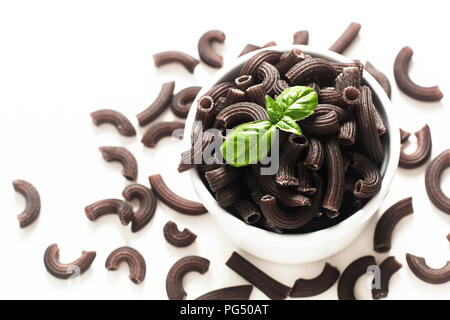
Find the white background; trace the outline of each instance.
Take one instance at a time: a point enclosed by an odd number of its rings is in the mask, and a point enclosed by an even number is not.
[[[450,86],[447,32],[450,28],[446,1],[377,1],[372,4],[360,1],[168,1],[16,1],[0,2],[0,137],[2,145],[0,176],[1,221],[0,226],[0,298],[75,298],[166,299],[165,277],[172,264],[184,255],[197,254],[212,260],[209,271],[204,276],[192,272],[185,277],[184,284],[189,299],[221,287],[247,283],[224,264],[235,248],[221,233],[210,216],[191,217],[180,214],[159,203],[155,216],[145,229],[133,234],[128,227],[122,227],[116,216],[106,216],[95,222],[88,221],[84,213],[84,206],[107,197],[121,197],[122,189],[129,183],[122,177],[120,164],[104,162],[97,148],[104,145],[123,146],[134,152],[139,164],[139,182],[147,186],[149,174],[161,173],[171,189],[187,198],[196,199],[187,174],[179,174],[176,169],[183,143],[168,138],[160,141],[155,149],[144,148],[140,141],[145,128],[138,128],[135,115],[149,105],[157,95],[162,82],[176,80],[176,91],[191,85],[200,85],[216,71],[201,63],[193,76],[180,66],[167,66],[158,70],[153,66],[152,54],[164,50],[182,50],[197,57],[197,40],[208,29],[222,29],[227,35],[226,45],[216,47],[230,62],[248,42],[260,45],[273,40],[281,44],[290,44],[295,31],[308,28],[312,45],[328,48],[352,20],[362,23],[360,35],[346,53],[350,58],[367,59],[389,76],[393,91],[392,100],[402,128],[414,132],[427,123],[432,127],[433,157],[450,146],[448,128]],[[391,278],[389,299],[450,299],[450,283],[432,286],[417,279],[406,265],[405,252],[425,256],[430,266],[441,267],[450,258],[449,244],[445,237],[450,230],[450,217],[433,206],[424,192],[424,166],[413,170],[400,169],[381,211],[403,197],[414,196],[415,214],[402,220],[395,229],[391,252],[405,267]],[[410,75],[416,82],[425,85],[439,84],[445,96],[440,103],[424,103],[416,101],[399,92],[392,75],[394,57],[403,45],[412,46],[414,53]],[[74,282],[59,280],[47,274],[42,261],[45,248],[55,241],[60,246],[62,262],[73,261],[84,250],[97,250],[97,257],[90,269]],[[118,272],[108,272],[104,266],[105,259],[112,250],[126,244],[142,252],[147,262],[147,277],[141,285],[134,285],[128,278],[128,269],[124,264]],[[26,229],[20,229],[15,216],[24,209],[24,199],[12,189],[11,181],[19,178],[32,182],[41,193],[42,207],[40,218]],[[314,277],[323,269],[324,261],[301,265],[281,265],[259,260],[245,254],[248,259],[283,283],[291,286],[298,277]],[[88,113],[101,108],[112,108],[123,112],[138,129],[138,137],[124,138],[111,126],[94,127]],[[327,260],[342,271],[353,260],[363,255],[375,254],[378,264],[387,256],[372,251],[373,223],[354,244]],[[170,219],[178,223],[179,227],[188,227],[198,235],[197,243],[180,250],[166,243],[162,234],[163,225]],[[356,297],[363,299],[372,298],[364,276],[357,282]],[[336,286],[316,298],[337,299]],[[448,170],[444,175],[443,189],[450,195],[450,176]],[[266,298],[256,288],[250,298]],[[169,110],[159,120],[174,119]],[[414,150],[414,140],[408,150]]]

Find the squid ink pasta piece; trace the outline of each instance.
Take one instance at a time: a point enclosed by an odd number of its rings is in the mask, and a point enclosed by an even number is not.
[[[367,272],[367,269],[371,266],[376,266],[375,258],[372,256],[364,256],[352,262],[344,271],[339,279],[337,292],[339,300],[356,300],[354,293],[354,287],[358,279]]]
[[[133,219],[133,211],[132,207],[129,203],[119,199],[105,199],[96,202],[92,204],[85,207],[85,211],[86,215],[89,220],[94,221],[100,217],[109,214],[117,214],[121,222],[124,226],[128,225]]]
[[[188,229],[184,227],[183,231],[179,231],[177,224],[169,220],[165,225],[163,229],[163,234],[166,241],[176,247],[186,247],[192,244],[198,236]]]
[[[368,61],[366,61],[365,66],[365,70],[375,78],[375,79],[381,86],[389,98],[391,98],[391,87],[390,82],[386,75],[377,69]]]
[[[269,119],[268,115],[265,109],[261,106],[257,104],[250,102],[240,102],[229,106],[220,111],[216,118],[216,124],[213,126],[217,128],[221,127],[229,129],[233,128],[238,125],[243,123]]]
[[[406,216],[414,213],[412,202],[412,198],[409,197],[399,201],[390,207],[382,216],[377,223],[375,230],[374,239],[374,250],[381,253],[387,252],[391,249],[391,245],[392,233],[395,227],[400,220]]]
[[[204,159],[205,155],[204,154],[205,149],[213,143],[217,137],[217,136],[212,133],[208,131],[204,131],[206,132],[201,133],[199,137],[191,149],[182,152],[181,157],[180,163],[177,169],[179,172],[183,172],[192,168],[197,164],[201,164],[207,160],[213,160],[211,159]]]
[[[174,97],[170,106],[173,114],[174,114],[178,117],[182,118],[186,118],[188,114],[191,107],[192,103],[197,95],[202,88],[198,86],[188,87],[183,89],[177,93]]]
[[[333,51],[338,53],[342,53],[352,42],[356,37],[358,34],[361,27],[360,23],[352,22],[347,28],[344,32],[328,50]]]
[[[128,201],[132,201],[134,199],[138,199],[139,203],[139,207],[137,211],[133,213],[132,223],[131,228],[132,232],[136,232],[144,228],[153,217],[156,209],[156,198],[152,190],[142,185],[138,184],[133,184],[128,186],[123,190],[122,194],[124,198]]]
[[[257,77],[257,72],[262,63],[265,62],[272,64],[275,64],[279,61],[281,54],[280,52],[272,50],[266,50],[258,53],[251,58],[246,62],[244,64],[240,71],[239,76],[244,75],[250,75],[253,77]]]
[[[133,154],[126,149],[122,147],[113,147],[106,146],[102,147],[98,147],[104,159],[108,162],[117,161],[121,163],[123,167],[122,175],[127,179],[133,181],[137,180],[138,171],[138,167],[137,162]]]
[[[332,111],[316,111],[312,115],[304,120],[300,121],[300,125],[302,129],[306,134],[311,135],[319,136],[326,135],[340,131],[339,121],[336,112]]]
[[[219,113],[226,107],[236,103],[243,102],[246,100],[246,93],[243,91],[239,89],[235,88],[230,88],[227,93],[227,95],[224,100],[223,104],[223,108],[219,111]]]
[[[374,104],[371,105],[371,110],[372,116],[374,120],[378,135],[381,136],[386,133],[387,129],[382,118],[379,113]]]
[[[218,98],[216,103],[214,105],[213,112],[214,116],[215,116],[226,107],[225,103],[226,97],[222,97]]]
[[[210,171],[205,172],[205,177],[211,190],[215,192],[233,182],[242,176],[242,172],[239,168],[228,166],[222,166],[218,168]]]
[[[275,176],[267,175],[260,175],[259,173],[260,167],[256,165],[251,165],[252,169],[255,176],[263,190],[269,194],[273,195],[280,202],[284,205],[291,207],[310,206],[311,204],[310,200],[306,197],[300,194],[282,187],[277,184],[275,180]]]
[[[343,72],[343,69],[349,67],[355,67],[359,69],[362,75],[364,69],[364,65],[361,62],[357,61],[353,61],[355,62],[346,63],[334,62],[330,62],[338,74]]]
[[[276,69],[278,70],[280,74],[284,74],[291,68],[298,63],[306,59],[305,58],[305,57],[301,50],[296,48],[290,51],[285,55],[281,56],[280,61],[280,62],[275,65]]]
[[[356,67],[347,67],[343,69],[342,73],[340,73],[336,79],[336,86],[335,86],[337,90],[343,90],[348,87],[352,87],[359,88],[361,84],[362,78],[362,76],[360,70]]]
[[[133,126],[129,120],[121,113],[117,111],[109,109],[103,109],[92,112],[90,115],[93,121],[96,126],[98,126],[102,124],[107,123],[111,124],[116,127],[120,134],[127,137],[135,136],[136,132]]]
[[[242,185],[239,183],[232,183],[234,184],[229,184],[215,192],[215,197],[220,207],[227,208],[231,206],[237,202],[242,195],[243,191],[244,191]]]
[[[178,63],[182,65],[191,73],[193,73],[196,67],[199,63],[199,61],[193,57],[185,53],[178,51],[165,51],[153,55],[154,62],[156,67],[159,67],[171,63]]]
[[[255,103],[261,106],[265,106],[265,100],[266,92],[263,84],[257,84],[246,89],[246,92],[247,96],[251,102]]]
[[[214,86],[208,91],[206,92],[204,96],[210,96],[214,103],[215,102],[221,97],[225,97],[227,93],[230,88],[234,88],[236,84],[229,82],[223,82]]]
[[[358,132],[364,149],[367,155],[377,164],[381,163],[384,157],[384,152],[382,148],[381,143],[376,126],[375,120],[371,111],[372,105],[372,95],[369,87],[365,86],[361,86],[361,98],[356,109],[356,115],[358,126],[360,130]]]
[[[435,284],[442,284],[450,281],[450,261],[447,261],[443,268],[437,269],[432,268],[428,266],[424,258],[415,256],[411,254],[407,253],[406,258],[408,265],[410,269],[415,275],[417,277],[423,281],[428,283]]]
[[[90,267],[94,260],[96,256],[96,252],[92,251],[83,251],[81,257],[70,263],[66,264],[59,262],[59,249],[57,244],[51,244],[46,250],[44,256],[44,263],[45,267],[50,274],[57,278],[62,279],[68,279],[80,275],[86,271]]]
[[[292,289],[275,280],[252,264],[247,260],[239,254],[237,252],[233,252],[231,256],[226,263],[226,265],[241,276],[252,284],[259,289],[271,299],[278,300],[286,299],[290,291]]]
[[[239,217],[243,221],[247,224],[252,225],[257,224],[261,217],[261,213],[259,209],[250,201],[244,198],[241,198],[230,207],[231,211]]]
[[[418,100],[427,101],[438,101],[443,98],[443,94],[440,90],[438,86],[428,87],[423,87],[416,84],[411,80],[408,73],[408,69],[409,63],[413,54],[413,50],[409,47],[405,47],[400,50],[397,56],[394,63],[394,76],[398,86],[404,93],[413,98]]]
[[[168,206],[177,211],[189,215],[199,215],[203,214],[207,212],[206,208],[200,203],[185,199],[177,195],[170,190],[167,186],[162,178],[160,174],[154,174],[149,177],[149,179],[152,189],[157,197]]]
[[[391,276],[402,268],[402,264],[397,261],[394,256],[390,256],[383,261],[379,266],[380,270],[380,288],[372,288],[372,295],[373,299],[379,299],[387,297],[389,290],[389,283]]]
[[[359,174],[363,178],[356,181],[353,192],[356,197],[361,198],[369,198],[374,196],[380,189],[382,180],[381,175],[378,168],[374,165],[372,161],[360,153],[353,152],[350,154],[351,158],[351,166],[353,170]]]
[[[198,100],[196,117],[193,126],[191,137],[191,142],[193,146],[201,136],[203,131],[210,127],[214,119],[215,114],[214,113],[214,108],[215,106],[213,100],[210,96],[205,95]]]
[[[428,125],[425,126],[414,134],[417,138],[417,149],[413,153],[409,154],[405,153],[403,144],[401,147],[401,151],[399,163],[400,167],[409,169],[418,167],[425,163],[431,156],[432,142],[430,129]]]
[[[293,44],[303,45],[307,45],[308,43],[309,38],[309,34],[307,30],[301,30],[294,33],[293,38]]]
[[[175,131],[178,130],[184,129],[184,123],[179,121],[162,121],[164,122],[159,122],[152,125],[148,128],[143,137],[141,141],[146,147],[153,148],[155,147],[158,141],[165,137],[173,136]],[[182,139],[183,135],[177,135],[178,139]]]
[[[205,130],[210,127],[214,119],[214,111],[213,113],[214,106],[214,102],[212,98],[212,97],[205,95],[198,100],[197,111],[195,120],[200,121],[201,121],[203,128],[202,132],[204,130]]]
[[[338,106],[346,109],[350,106],[356,105],[360,99],[360,89],[353,87],[348,87],[343,90],[337,90],[334,88],[321,88],[319,95],[319,100],[320,104],[328,104]]]
[[[253,285],[239,285],[241,286],[236,286],[219,289],[206,293],[195,299],[197,300],[249,300],[249,298],[253,289]]]
[[[314,195],[317,191],[317,186],[314,185],[313,180],[313,174],[310,169],[305,166],[303,162],[298,162],[297,165],[297,172],[296,176],[299,182],[298,187],[297,185],[296,190],[303,194],[307,196]]]
[[[338,106],[342,107],[346,107],[346,105],[344,101],[343,102],[342,92],[341,90],[337,90],[333,87],[325,87],[327,88],[322,88],[320,89],[320,93],[318,96],[320,105],[321,104],[329,104]]]
[[[403,143],[407,141],[410,135],[410,133],[406,131],[405,131],[400,128],[400,137],[401,143]]]
[[[252,169],[248,169],[245,171],[244,180],[248,188],[251,192],[251,197],[254,203],[259,207],[260,207],[262,197],[269,194],[262,189],[258,180]],[[282,233],[282,229],[277,228],[272,222],[267,220],[263,215],[260,220],[260,224],[264,229],[268,229],[278,233]]]
[[[316,58],[307,59],[298,63],[286,72],[285,76],[292,84],[297,85],[304,85],[312,81],[317,82],[319,85],[324,86],[331,85],[337,76],[338,74],[333,66],[327,61],[322,59]]]
[[[19,227],[23,228],[29,225],[35,221],[38,217],[40,212],[41,206],[41,202],[39,194],[37,190],[33,185],[26,181],[22,180],[14,180],[12,183],[15,191],[23,195],[26,201],[26,206],[23,212],[18,215],[17,218],[19,222]]]
[[[278,171],[276,175],[276,183],[282,187],[295,187],[299,185],[299,181],[296,176],[297,170],[296,164],[303,150],[308,147],[308,140],[305,135],[300,136],[295,134],[290,134],[287,142],[284,146],[282,152],[280,156],[280,163]]]
[[[140,284],[145,279],[146,271],[146,265],[145,260],[141,254],[135,249],[127,246],[125,246],[117,249],[110,253],[105,263],[106,269],[112,271],[118,270],[121,263],[124,262],[128,264],[130,270],[129,277],[132,282],[136,284]]]
[[[266,62],[262,62],[257,71],[258,78],[261,80],[265,90],[269,95],[273,95],[273,90],[276,84],[280,79],[280,75],[277,69],[273,65]]]
[[[314,182],[317,188],[316,192],[311,200],[311,206],[300,207],[290,211],[283,211],[277,204],[276,198],[271,195],[265,195],[261,197],[259,203],[261,211],[265,218],[277,227],[286,230],[299,228],[307,224],[316,217],[321,204],[322,190],[322,185],[321,180],[318,174],[314,172],[313,174]]]
[[[333,111],[334,112],[335,112],[339,122],[341,124],[351,117],[351,113],[342,108],[341,107],[330,104],[318,104],[315,110],[315,113],[320,113],[324,112],[324,113]]]
[[[356,105],[359,101],[361,97],[359,89],[354,87],[348,87],[343,90],[342,95],[343,102],[347,105],[350,106]]]
[[[447,149],[435,158],[428,166],[426,170],[425,179],[425,184],[427,193],[429,198],[434,205],[445,213],[450,214],[450,198],[445,195],[441,187],[441,178],[442,174],[446,168],[450,167],[450,149]]]
[[[187,256],[177,261],[171,268],[168,273],[166,279],[166,290],[169,300],[183,300],[186,298],[187,294],[183,287],[183,279],[186,274],[194,271],[203,274],[207,272],[209,268],[210,264],[209,260],[199,256]]]
[[[217,68],[221,68],[223,64],[223,57],[214,51],[212,44],[213,42],[217,42],[222,43],[225,41],[225,35],[222,31],[216,30],[210,30],[202,35],[198,43],[198,50],[200,58],[207,64],[212,67]]]
[[[151,122],[163,113],[162,112],[168,108],[172,100],[175,84],[174,80],[163,84],[159,94],[155,101],[147,108],[136,116],[141,127],[146,125]]]
[[[345,175],[343,164],[342,156],[336,137],[332,136],[328,136],[324,139],[323,143],[327,165],[328,177],[327,189],[325,195],[322,206],[330,218],[336,218],[339,214],[339,209],[341,205],[344,191]]]
[[[238,89],[245,92],[249,87],[253,86],[254,83],[253,78],[251,75],[244,75],[237,77],[235,80],[235,84]]]
[[[311,211],[310,207],[300,207],[292,212],[291,211],[287,212],[282,210],[278,205],[275,197],[271,195],[266,195],[261,198],[260,202],[260,206],[262,213],[266,219],[275,225],[276,227],[287,230],[292,229],[296,229],[309,223],[316,215],[316,213]]]
[[[340,274],[339,270],[335,267],[328,263],[326,263],[320,275],[315,278],[311,279],[305,279],[301,278],[297,279],[290,293],[289,297],[309,297],[317,295],[322,293],[326,291],[331,288],[338,279]]]
[[[272,91],[272,92],[274,96],[280,95],[283,91],[289,87],[289,84],[284,80],[278,80],[275,85]]]
[[[352,117],[350,119],[342,123],[342,124],[339,131],[338,138],[340,144],[344,146],[350,146],[354,144],[356,140],[356,136],[357,128],[356,120]]]
[[[304,165],[310,169],[314,171],[318,171],[322,166],[323,161],[325,156],[325,153],[323,149],[323,146],[320,140],[314,137],[310,137],[309,139],[308,152],[304,161]]]

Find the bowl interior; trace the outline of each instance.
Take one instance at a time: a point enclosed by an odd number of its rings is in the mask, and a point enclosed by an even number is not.
[[[388,130],[381,140],[385,154],[385,158],[381,165],[382,185],[381,190],[360,209],[349,217],[335,225],[321,230],[299,234],[278,234],[248,225],[219,206],[204,184],[196,169],[190,170],[191,178],[196,192],[209,212],[223,223],[239,232],[245,232],[258,237],[264,236],[268,241],[277,242],[281,245],[288,245],[290,240],[295,239],[314,242],[332,232],[337,234],[339,230],[344,230],[354,224],[361,224],[368,220],[377,210],[386,195],[398,163],[400,144],[399,130],[396,125],[395,116],[391,111],[387,117],[386,110],[392,110],[391,103],[384,91],[375,79],[369,73],[363,72],[363,83],[371,87],[374,104],[383,119]],[[212,79],[210,83],[205,85],[196,98],[203,96],[213,85],[226,81],[233,81],[237,77],[242,66],[247,60],[260,51],[273,50],[284,52],[297,48],[312,56],[334,62],[347,63],[353,61],[339,54],[326,50],[322,50],[311,46],[295,45],[277,46],[261,49],[247,54],[237,59],[221,70]],[[192,126],[195,116],[196,109],[192,107],[186,122],[185,146],[189,149]],[[193,103],[194,107],[197,102],[197,98]]]

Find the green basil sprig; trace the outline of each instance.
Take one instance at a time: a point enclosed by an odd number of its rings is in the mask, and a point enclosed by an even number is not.
[[[266,95],[266,109],[270,120],[262,120],[243,124],[234,129],[227,137],[221,147],[221,153],[229,165],[237,167],[246,166],[250,164],[254,164],[269,154],[273,141],[275,137],[277,128],[281,130],[299,135],[303,135],[297,121],[304,119],[312,114],[317,106],[318,102],[318,98],[316,93],[312,88],[303,86],[295,86],[285,89],[274,101],[270,96]]]

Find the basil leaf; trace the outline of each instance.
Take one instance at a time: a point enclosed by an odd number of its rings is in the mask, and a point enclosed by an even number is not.
[[[285,89],[274,101],[270,96],[266,95],[265,99],[267,112],[269,116],[270,120],[263,120],[243,124],[234,129],[226,138],[220,149],[223,157],[229,165],[239,167],[257,163],[269,154],[271,148],[278,129],[298,135],[302,135],[302,131],[296,121],[306,118],[313,113],[318,103],[318,98],[316,93],[312,88],[301,86],[296,86]]]
[[[299,126],[293,119],[288,116],[284,116],[276,125],[276,127],[277,127],[281,130],[299,135],[302,135],[302,132]]]
[[[269,119],[252,122],[243,124],[239,126],[229,134],[222,145],[220,150],[223,157],[229,165],[239,167],[257,163],[262,158],[269,154],[276,128]]]
[[[292,120],[297,121],[301,120],[307,117],[312,114],[317,106],[318,102],[318,98],[316,92],[312,88],[303,86],[295,86],[286,89],[277,97],[276,102],[283,110],[283,115],[289,116]]]
[[[282,117],[283,115],[283,111],[279,105],[268,95],[267,94],[265,98],[266,104],[266,109],[269,116],[270,120],[274,123],[278,122]]]

